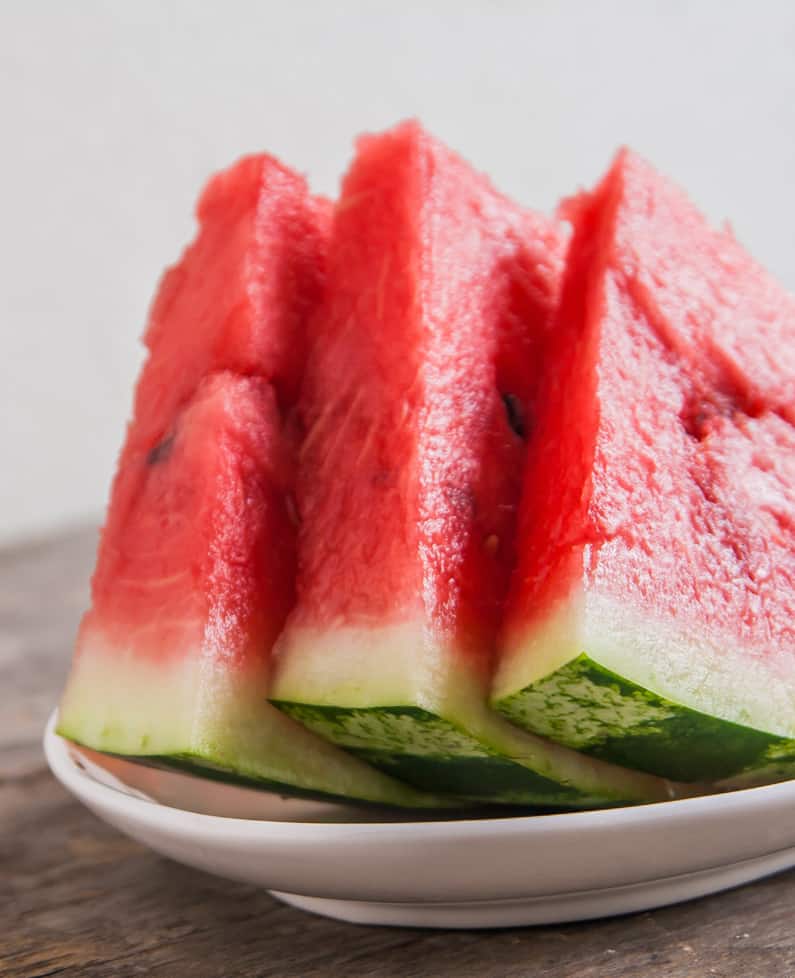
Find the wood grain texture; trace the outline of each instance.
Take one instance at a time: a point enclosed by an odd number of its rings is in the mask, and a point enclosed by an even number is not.
[[[39,744],[42,728],[63,682],[77,619],[85,603],[94,545],[94,534],[84,530],[0,552],[0,974],[5,978],[163,976],[167,978],[425,978],[636,978],[650,974],[658,978],[793,978],[795,974],[795,873],[791,872],[723,895],[650,913],[588,924],[492,932],[453,932],[354,927],[306,915],[282,905],[251,886],[227,882],[171,863],[118,834],[70,799],[47,772]]]

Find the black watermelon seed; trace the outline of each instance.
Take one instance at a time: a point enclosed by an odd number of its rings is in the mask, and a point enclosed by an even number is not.
[[[155,465],[166,460],[170,454],[174,441],[174,435],[170,434],[150,450],[147,456],[146,461],[148,465]]]
[[[521,438],[525,438],[526,430],[523,408],[519,400],[516,396],[509,393],[502,393],[502,399],[505,407],[508,423],[513,431]]]

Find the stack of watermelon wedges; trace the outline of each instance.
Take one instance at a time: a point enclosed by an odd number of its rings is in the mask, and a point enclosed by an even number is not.
[[[795,303],[727,232],[713,230],[683,194],[634,153],[622,149],[597,187],[563,203],[553,220],[519,207],[413,121],[359,141],[336,203],[311,195],[304,180],[269,156],[249,156],[211,180],[198,202],[198,236],[161,282],[145,335],[147,353],[113,487],[86,614],[59,714],[58,733],[89,748],[273,790],[418,809],[494,803],[560,810],[656,801],[795,776]]]

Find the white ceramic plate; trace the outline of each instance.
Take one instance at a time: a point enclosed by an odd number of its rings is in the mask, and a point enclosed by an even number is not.
[[[431,927],[501,927],[571,921],[644,910],[716,892],[795,866],[795,781],[721,795],[628,808],[581,813],[457,820],[379,821],[362,810],[333,804],[299,801],[145,767],[76,748],[54,734],[54,715],[45,732],[44,745],[48,763],[57,778],[98,816],[159,853],[202,870],[265,887],[280,899],[303,909],[357,923]]]

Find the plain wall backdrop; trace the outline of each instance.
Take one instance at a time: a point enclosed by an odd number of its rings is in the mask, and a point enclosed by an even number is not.
[[[100,519],[131,400],[131,386],[143,352],[138,340],[160,270],[175,259],[193,231],[192,204],[206,175],[245,152],[266,148],[307,174],[318,191],[334,192],[357,134],[414,114],[522,203],[549,210],[560,196],[595,180],[619,144],[627,142],[685,185],[713,220],[729,218],[738,237],[791,288],[795,286],[795,5],[785,0],[669,2],[645,0],[482,2],[210,2],[11,2],[0,0],[0,270],[0,539],[11,539],[73,521]]]

